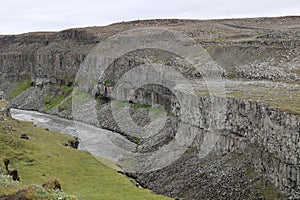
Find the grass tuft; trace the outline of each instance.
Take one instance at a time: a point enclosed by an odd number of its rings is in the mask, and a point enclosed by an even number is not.
[[[71,94],[73,90],[73,86],[70,86],[65,85],[61,86],[55,86],[51,88],[50,89],[49,93],[45,97],[42,102],[45,107],[45,110],[48,111],[52,109],[54,107],[58,105],[66,98]]]
[[[14,98],[16,97],[26,90],[31,87],[31,81],[30,79],[26,79],[22,81],[21,81],[19,85],[11,92],[8,95],[9,98]]]
[[[113,110],[117,111],[122,109],[129,105],[129,103],[124,101],[114,100],[111,101],[112,104],[111,105]]]

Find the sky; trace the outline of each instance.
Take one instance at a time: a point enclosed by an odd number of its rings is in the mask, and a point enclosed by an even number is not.
[[[38,31],[57,31],[69,28],[92,26],[100,26],[122,21],[128,21],[140,19],[177,18],[186,19],[208,19],[231,18],[256,17],[265,17],[295,15],[300,15],[300,0],[105,0],[34,0],[0,0],[0,35],[7,34],[15,34]]]

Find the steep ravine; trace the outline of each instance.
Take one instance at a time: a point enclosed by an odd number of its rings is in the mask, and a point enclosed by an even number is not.
[[[281,25],[282,30],[273,30],[260,28],[240,29],[236,26],[229,26],[226,20],[199,21],[181,20],[149,20],[115,24],[105,27],[93,27],[82,29],[72,29],[54,33],[34,33],[12,36],[0,36],[0,91],[3,90],[9,98],[13,107],[55,114],[70,119],[75,118],[103,128],[110,129],[125,135],[138,144],[137,152],[142,153],[155,151],[172,142],[178,133],[183,135],[183,139],[188,139],[191,135],[195,137],[181,157],[174,162],[155,171],[143,173],[127,173],[127,175],[133,177],[143,186],[165,195],[185,199],[266,199],[283,198],[276,190],[282,191],[287,199],[300,199],[300,132],[299,101],[299,77],[300,68],[299,41],[300,35],[298,29],[285,28],[290,23],[297,23],[300,18],[288,18],[247,19],[246,22],[253,25],[268,26],[267,22]],[[204,90],[195,95],[183,90],[181,98],[190,103],[188,109],[179,115],[175,110],[182,109],[172,94],[157,85],[140,91],[137,99],[121,98],[110,93],[118,79],[127,71],[143,64],[162,64],[173,67],[189,80],[199,80],[201,76],[188,68],[184,62],[168,52],[144,50],[129,53],[113,61],[106,72],[97,100],[97,119],[90,119],[89,110],[84,110],[72,116],[72,104],[71,93],[73,89],[77,72],[84,59],[97,44],[109,36],[129,29],[156,25],[165,27],[182,32],[192,37],[207,49],[213,59],[225,69],[224,78],[236,81],[235,95],[230,95],[226,98],[214,97],[226,107],[222,124],[210,120],[218,117],[211,112],[211,99]],[[138,138],[134,135],[136,130],[132,130],[131,135],[124,132],[115,121],[110,105],[113,101],[118,104],[119,112],[129,107],[131,116],[136,124],[147,127],[151,120],[149,116],[151,100],[149,97],[156,97],[157,103],[165,107],[168,119],[163,129],[156,135],[151,138]],[[246,81],[267,81],[261,88],[266,98],[270,91],[274,91],[274,102],[281,100],[279,108],[286,107],[293,108],[282,111],[261,101],[249,100],[241,92],[248,92],[251,97],[259,94],[255,91],[241,86]],[[219,135],[219,139],[214,149],[204,158],[200,156],[204,144],[204,135],[209,132],[211,127],[217,127],[214,133]],[[21,80],[28,80],[30,84],[20,88]],[[233,20],[229,23],[243,24],[244,20]],[[282,84],[283,88],[275,88],[275,84]],[[288,95],[283,94],[279,90],[286,90]],[[95,94],[91,92],[87,96],[91,95],[93,100]],[[184,127],[178,131],[180,124]],[[12,94],[16,89],[20,91]],[[120,93],[127,94],[125,90]]]
[[[300,191],[299,185],[300,177],[299,158],[300,160],[300,119],[299,115],[282,112],[265,104],[256,102],[231,98],[226,98],[216,97],[218,102],[225,102],[227,106],[222,128],[214,130],[220,137],[211,156],[203,159],[197,159],[197,155],[201,153],[201,148],[203,145],[203,136],[210,126],[217,127],[217,122],[212,122],[211,104],[212,97],[204,96],[196,96],[184,93],[185,98],[190,102],[190,108],[189,112],[181,113],[181,122],[186,123],[190,130],[195,129],[196,136],[189,150],[178,160],[174,163],[154,173],[138,174],[130,174],[138,179],[142,185],[149,187],[163,194],[183,196],[187,195],[189,198],[227,198],[234,197],[235,199],[246,198],[252,196],[236,196],[243,190],[247,195],[246,188],[240,190],[225,192],[223,196],[218,196],[217,193],[209,192],[201,187],[201,183],[204,181],[201,176],[209,172],[213,177],[218,178],[219,170],[227,174],[233,172],[234,168],[244,169],[251,166],[264,177],[271,181],[282,191],[288,196],[293,199],[298,199]],[[227,190],[231,188],[230,184],[234,184],[237,177],[232,174],[232,180],[210,179],[218,185],[215,189],[221,193],[223,187]],[[112,114],[110,119],[105,120],[105,117],[100,117],[101,121],[106,121],[107,128],[118,131],[116,123],[111,123]],[[142,146],[155,146],[155,135],[152,141],[146,141]],[[157,103],[169,102],[168,97],[163,98],[163,92]],[[201,163],[210,167],[201,172],[202,168]],[[229,168],[222,168],[223,162],[228,163]],[[190,184],[195,181],[192,193]],[[160,90],[157,88],[153,93],[156,93]],[[186,137],[190,137],[190,133],[186,133]],[[179,177],[179,182],[175,181]],[[163,136],[164,131],[161,132]]]
[[[223,128],[216,133],[221,135],[215,148],[207,157],[199,159],[197,156],[201,151],[203,135],[210,125],[211,112],[207,112],[211,109],[211,98],[207,96],[191,96],[187,94],[186,98],[191,102],[190,108],[199,108],[200,113],[186,112],[181,116],[181,120],[189,127],[196,130],[197,135],[192,144],[179,160],[157,171],[145,173],[129,174],[137,179],[142,186],[150,188],[159,193],[175,197],[184,197],[184,199],[217,198],[225,199],[231,197],[236,199],[245,198],[263,197],[262,191],[269,190],[269,183],[263,183],[265,178],[270,181],[290,198],[295,199],[299,198],[300,170],[299,166],[300,144],[300,119],[299,115],[281,112],[262,103],[232,98],[226,98],[226,113]],[[99,122],[98,126],[118,132],[122,131],[115,122],[110,110],[110,103],[102,105],[100,110],[98,110]],[[149,151],[165,144],[160,141],[167,141],[173,133],[170,125],[160,132],[160,136],[155,136],[149,141],[141,142],[141,150]],[[139,125],[147,125],[147,108],[133,108],[132,118],[140,120]],[[29,109],[29,103],[26,108],[15,102],[24,102],[28,98],[26,92],[15,99],[13,106]],[[38,88],[30,88],[27,92],[36,90],[35,95],[44,93]],[[41,100],[36,99],[31,102],[37,105],[42,105]],[[252,177],[254,172],[248,170],[253,167],[258,174]],[[222,102],[224,98],[216,97]],[[170,101],[162,98],[159,101]],[[84,119],[88,122],[94,119]],[[199,101],[192,101],[195,97]],[[236,188],[236,183],[241,185]],[[216,185],[207,186],[213,183]]]

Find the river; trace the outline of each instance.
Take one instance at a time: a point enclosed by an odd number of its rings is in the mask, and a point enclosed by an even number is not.
[[[129,154],[135,150],[136,145],[128,140],[124,137],[117,133],[79,122],[74,122],[73,120],[69,120],[56,116],[46,114],[34,111],[28,111],[16,109],[12,109],[10,110],[12,118],[22,121],[30,121],[38,127],[47,128],[51,130],[76,137],[80,139],[79,149],[86,150],[90,152],[98,158],[99,157],[107,159],[116,162],[120,161],[123,157]]]

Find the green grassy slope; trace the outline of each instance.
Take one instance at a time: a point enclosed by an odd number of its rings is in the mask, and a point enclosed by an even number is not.
[[[31,87],[31,80],[29,79],[24,79],[24,80],[19,82],[17,87],[12,91],[8,94],[9,99],[10,98],[14,98],[21,94],[23,92],[27,89]]]
[[[128,179],[113,169],[107,167],[92,156],[89,152],[73,149],[69,147],[65,147],[62,143],[66,143],[70,137],[62,134],[33,126],[30,122],[22,122],[8,118],[0,123],[0,158],[11,158],[10,168],[17,168],[21,179],[19,183],[8,186],[0,183],[0,195],[9,194],[15,192],[21,188],[25,188],[33,184],[42,184],[53,178],[57,178],[62,186],[62,191],[71,195],[75,195],[78,199],[99,200],[127,200],[168,199],[169,198],[155,194],[148,190],[138,188]],[[21,133],[25,133],[29,136],[29,140],[19,139]],[[4,165],[1,159],[0,167],[4,170]]]

